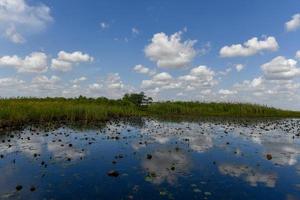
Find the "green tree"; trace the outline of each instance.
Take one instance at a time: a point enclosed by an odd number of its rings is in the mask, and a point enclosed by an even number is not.
[[[122,99],[123,101],[130,102],[137,106],[143,106],[151,104],[153,100],[151,97],[147,97],[144,93],[145,92],[140,92],[142,93],[135,93],[125,94],[123,98]]]

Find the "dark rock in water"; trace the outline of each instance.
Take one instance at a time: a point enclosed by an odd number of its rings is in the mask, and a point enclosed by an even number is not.
[[[172,165],[171,170],[174,171],[175,169],[174,165],[173,167]]]
[[[17,185],[16,188],[17,192],[18,191],[22,190],[23,187],[21,185]]]
[[[114,158],[118,159],[117,158],[121,159],[124,158],[123,154],[120,154]]]
[[[69,143],[69,147],[72,147],[74,145],[70,144]]]
[[[271,154],[267,154],[266,156],[267,160],[271,160],[272,159],[272,155]]]
[[[0,155],[0,158],[4,158],[4,155]]]
[[[148,160],[152,159],[152,155],[151,154],[147,154],[147,159],[150,159]]]
[[[30,189],[31,192],[34,192],[36,189],[33,185]]]
[[[112,170],[108,172],[107,175],[113,177],[118,177],[119,176],[119,172]]]

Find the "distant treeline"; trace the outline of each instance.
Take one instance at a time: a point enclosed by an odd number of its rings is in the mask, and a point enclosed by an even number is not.
[[[218,103],[170,101],[162,102],[153,102],[151,98],[145,96],[143,92],[138,94],[127,94],[121,99],[114,100],[102,97],[98,98],[89,98],[81,96],[74,98],[30,98],[26,97],[14,98],[0,99],[0,127],[43,122],[82,122],[89,123],[103,121],[125,117],[136,117],[143,116],[148,117],[175,118],[179,117],[184,118],[217,117],[215,116],[226,117],[300,117],[300,112],[283,110],[270,107],[253,104],[239,103]]]

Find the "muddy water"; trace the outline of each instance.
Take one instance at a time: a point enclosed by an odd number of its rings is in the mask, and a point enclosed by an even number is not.
[[[64,126],[43,128],[34,126],[27,127],[22,130],[5,132],[0,135],[0,199],[219,199],[300,199],[300,120],[293,119],[257,122],[216,122],[212,121],[186,122],[165,122],[153,120],[142,119],[135,121],[111,122],[102,128],[80,129]]]

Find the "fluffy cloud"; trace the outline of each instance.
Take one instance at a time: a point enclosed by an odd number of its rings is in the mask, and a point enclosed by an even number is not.
[[[197,41],[193,40],[181,41],[181,32],[177,32],[170,36],[169,36],[164,33],[158,33],[154,35],[150,44],[145,47],[145,55],[152,61],[156,62],[158,67],[167,68],[178,68],[183,67],[189,64],[193,59],[196,55],[196,51],[193,47],[196,42]]]
[[[129,85],[125,85],[121,79],[120,75],[117,73],[110,73],[112,74],[108,74],[105,78],[101,79],[100,79],[96,82],[88,85],[88,90],[84,91],[84,95],[91,96],[100,97],[98,96],[103,96],[111,98],[118,98],[122,97],[125,93],[131,93],[135,91],[135,89]],[[82,89],[78,91],[82,93]]]
[[[76,51],[72,53],[69,53],[64,51],[60,51],[58,54],[58,57],[54,59],[52,59],[51,64],[51,68],[54,70],[62,71],[64,72],[69,71],[71,70],[74,63],[77,64],[81,62],[92,62],[94,58],[87,54],[85,54],[79,51]]]
[[[173,77],[169,74],[165,72],[164,72],[154,75],[151,80],[143,80],[141,86],[141,87],[145,89],[149,89],[157,87],[165,87],[172,84],[170,83],[173,82]]]
[[[300,51],[299,49],[296,53],[295,58],[300,60]]]
[[[218,92],[219,94],[224,95],[232,95],[238,93],[236,91],[224,89],[220,89]]]
[[[205,66],[199,66],[190,70],[189,74],[173,78],[170,74],[164,72],[154,75],[151,80],[143,80],[141,86],[142,89],[148,94],[156,95],[163,91],[164,95],[167,92],[174,92],[178,94],[179,91],[181,97],[184,92],[190,92],[195,91],[193,92],[199,93],[208,92],[209,94],[211,88],[216,85],[217,81],[214,78],[216,73],[209,68]],[[169,94],[172,96],[173,94]],[[193,96],[195,95],[190,95]]]
[[[235,67],[238,72],[242,71],[243,70],[245,66],[242,64],[237,64]]]
[[[0,30],[4,32],[6,37],[11,41],[15,43],[21,43],[25,41],[24,37],[22,36],[21,32],[38,31],[44,28],[47,24],[53,20],[50,14],[50,8],[42,4],[32,6],[27,4],[25,0],[0,0],[0,19],[1,23],[0,26]]]
[[[238,83],[234,85],[233,90],[237,91],[238,93],[245,92],[249,94],[252,94],[257,96],[257,94],[261,94],[265,92],[266,90],[266,86],[265,82],[266,82],[264,78],[262,77],[258,77],[251,80],[245,80],[241,83]]]
[[[70,62],[75,62],[73,63],[80,62],[86,62],[93,61],[93,57],[92,57],[87,54],[85,54],[79,51],[76,51],[72,53],[69,53],[64,51],[60,51],[58,54],[58,59],[63,61]]]
[[[295,79],[269,79],[265,76],[260,76],[251,80],[246,80],[241,82],[234,85],[231,90],[238,92],[232,96],[227,96],[227,100],[233,101],[244,102],[249,102],[273,106],[282,108],[295,109],[299,109],[298,103],[300,100],[300,83]]]
[[[15,27],[13,26],[8,27],[5,31],[5,35],[11,42],[16,43],[24,43],[25,41],[24,37],[19,33],[17,31]]]
[[[203,66],[199,66],[195,68],[194,67],[191,71],[191,74],[195,76],[205,76],[212,77],[214,74],[214,72],[209,69],[207,68],[209,67]]]
[[[9,77],[5,77],[7,78],[0,78],[0,88],[9,87],[23,84],[26,83],[22,80],[18,80],[20,79]]]
[[[297,67],[297,61],[296,61],[292,59],[286,59],[286,58],[282,56],[277,56],[279,57],[276,57],[269,62],[262,65],[261,67],[263,71],[266,78],[272,80],[291,79],[295,77],[300,75],[300,69],[298,68]]]
[[[221,48],[220,52],[220,56],[223,57],[235,57],[242,56],[244,57],[253,55],[258,53],[262,51],[276,51],[279,47],[277,42],[275,38],[273,37],[268,37],[263,40],[259,40],[257,39],[259,38],[255,37],[242,44],[234,44],[230,46],[225,46]]]
[[[71,81],[71,83],[72,83],[76,84],[87,80],[87,78],[83,76],[81,77],[80,77]]]
[[[134,71],[141,74],[154,75],[155,73],[155,71],[151,70],[148,68],[144,66],[139,64],[140,65],[136,65],[133,69]]]
[[[72,68],[72,63],[57,59],[52,59],[51,63],[51,67],[53,70],[64,71],[62,72],[70,71]]]
[[[31,83],[28,87],[29,90],[32,90],[33,93],[37,94],[37,96],[48,96],[52,94],[48,92],[54,91],[54,95],[60,95],[60,94],[59,90],[63,87],[59,83],[61,79],[60,78],[56,76],[51,76],[49,79],[47,76],[43,75],[40,75],[33,78]]]
[[[47,78],[49,77],[43,75],[35,77],[32,81],[32,83],[37,84],[53,84],[58,82],[59,80],[60,82],[60,78],[56,76],[51,76],[51,78]]]
[[[172,79],[172,76],[169,74],[165,72],[161,72],[163,73],[160,73],[154,76],[153,79],[155,81],[159,81],[157,82],[162,81],[168,81]]]
[[[47,56],[45,53],[39,52],[34,52],[32,53],[24,58],[24,59],[16,55],[10,56],[6,56],[0,57],[0,66],[8,67],[12,67],[16,68],[18,72],[24,72],[39,73],[46,72],[48,68],[47,63]]]
[[[285,27],[287,31],[293,31],[297,30],[300,26],[300,13],[293,15],[291,20],[285,23]]]
[[[261,77],[257,77],[259,78],[255,78],[250,82],[250,86],[254,88],[256,88],[262,85],[263,81],[263,78]]]
[[[89,85],[89,90],[92,91],[97,91],[101,89],[103,89],[103,85],[102,85],[98,83],[94,83]]]
[[[107,88],[112,89],[121,89],[125,86],[124,85],[119,74],[117,73],[112,73],[114,74],[109,74],[106,79],[105,84],[106,82],[105,86],[106,84]]]
[[[188,86],[195,88],[208,88],[213,86],[217,83],[214,79],[215,75],[215,72],[209,68],[205,66],[199,66],[195,68],[194,68],[191,70],[189,75],[179,77],[180,80],[184,80],[187,82],[184,84],[188,84]]]
[[[25,81],[16,77],[1,77],[0,80],[0,96],[1,98],[6,97],[11,97],[22,96],[27,95],[28,96],[33,93],[27,93],[26,86],[27,85]]]

